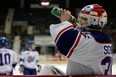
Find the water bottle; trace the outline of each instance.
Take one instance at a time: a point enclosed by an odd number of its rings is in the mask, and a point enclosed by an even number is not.
[[[57,17],[58,18],[60,18],[61,14],[61,8],[60,8],[56,6],[51,10],[51,14]],[[77,21],[75,17],[71,15],[71,19],[70,17],[69,22],[70,22],[75,26],[77,23]]]

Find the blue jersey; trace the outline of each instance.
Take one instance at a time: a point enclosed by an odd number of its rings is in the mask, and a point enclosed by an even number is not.
[[[59,50],[63,55],[67,56],[68,59],[73,61],[84,65],[90,67],[94,70],[95,74],[101,74],[105,75],[107,74],[111,74],[112,64],[111,65],[112,61],[112,48],[111,39],[106,33],[102,32],[95,31],[87,32],[82,32],[74,29],[74,28],[71,23],[70,23],[66,21],[58,24],[51,24],[50,27],[50,32],[53,39],[56,44],[56,45]]]

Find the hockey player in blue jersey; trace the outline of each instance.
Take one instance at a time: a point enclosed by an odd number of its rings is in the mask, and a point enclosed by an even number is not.
[[[59,50],[63,55],[67,56],[68,60],[67,69],[66,74],[69,75],[111,75],[112,73],[112,41],[110,37],[107,33],[103,31],[104,26],[107,24],[107,14],[105,10],[100,5],[96,4],[92,4],[84,7],[82,9],[78,15],[77,21],[78,23],[76,24],[78,24],[76,28],[74,28],[73,24],[69,22],[69,20],[71,17],[71,13],[69,10],[63,9],[61,11],[61,18],[60,16],[61,23],[55,24],[51,24],[50,27],[50,31],[51,35],[55,42],[57,47]],[[82,29],[84,30],[79,30]]]
[[[20,72],[23,72],[24,75],[37,75],[37,72],[39,70],[40,71],[41,68],[40,64],[39,63],[39,55],[38,51],[34,50],[36,49],[36,45],[34,41],[33,40],[29,40],[26,44],[26,49],[22,51],[21,50],[20,61]],[[40,68],[40,69],[39,69],[37,70],[37,68]]]
[[[2,36],[1,38],[0,36],[0,75],[13,75],[13,70],[17,64],[17,58],[16,53],[12,50],[6,47],[8,43],[8,42],[7,38]]]

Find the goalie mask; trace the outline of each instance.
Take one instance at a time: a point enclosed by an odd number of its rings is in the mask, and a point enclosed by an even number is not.
[[[83,8],[82,9],[79,14],[78,17],[78,23],[80,27],[90,29],[98,29],[96,30],[102,29],[107,22],[107,15],[106,11],[102,8],[102,6],[97,5],[99,4],[91,4],[93,5],[88,5]]]

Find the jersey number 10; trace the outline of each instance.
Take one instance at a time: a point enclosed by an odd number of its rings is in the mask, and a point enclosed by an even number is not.
[[[0,53],[0,65],[9,64],[10,64],[10,54],[8,53],[4,54]]]

